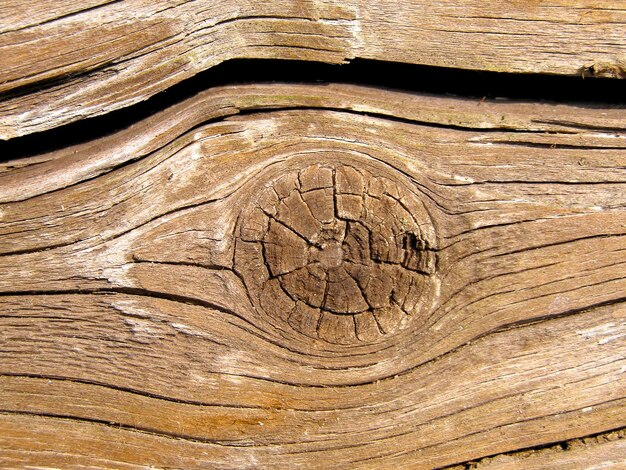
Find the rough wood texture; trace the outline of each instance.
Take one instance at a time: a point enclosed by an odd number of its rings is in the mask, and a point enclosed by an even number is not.
[[[223,467],[340,466],[434,468],[626,427],[626,125],[626,110],[463,100],[403,94],[361,87],[251,85],[210,90],[101,140],[0,166],[0,459],[8,466]],[[590,452],[564,454],[573,462],[604,462],[607,454],[590,444]],[[596,443],[619,457],[624,440]]]
[[[626,467],[626,430],[606,433],[596,436],[568,441],[555,446],[536,450],[525,451],[483,459],[477,462],[471,462],[461,466],[448,467],[452,470],[480,469],[485,470],[515,470],[519,469],[532,470],[552,469],[557,470],[608,468],[619,469]]]
[[[237,58],[293,59],[340,63],[360,58],[490,71],[624,77],[626,66],[626,43],[624,39],[625,1],[552,0],[546,1],[460,0],[441,2],[422,0],[399,1],[333,0],[286,0],[263,2],[234,0],[215,2],[125,0],[127,1],[83,0],[76,2],[53,0],[25,3],[21,0],[8,0],[0,8],[0,138],[7,139],[103,113],[138,102],[186,78],[226,60]]]

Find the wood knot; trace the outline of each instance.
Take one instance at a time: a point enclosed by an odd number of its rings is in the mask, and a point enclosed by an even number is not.
[[[267,182],[252,205],[241,213],[235,257],[236,270],[242,275],[256,308],[273,320],[274,325],[284,331],[287,326],[299,333],[335,344],[351,344],[376,342],[407,326],[410,320],[426,303],[432,275],[435,271],[435,252],[431,248],[434,236],[431,222],[422,204],[409,187],[387,171],[371,170],[348,164],[320,163],[300,169],[293,169],[274,180]]]

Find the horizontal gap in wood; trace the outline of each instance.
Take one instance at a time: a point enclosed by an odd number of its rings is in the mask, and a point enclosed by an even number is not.
[[[618,106],[626,106],[626,96],[622,92],[623,83],[619,81],[565,76],[529,75],[473,71],[368,60],[356,60],[346,65],[335,65],[298,61],[272,60],[232,60],[201,73],[170,88],[141,103],[94,118],[90,118],[47,131],[6,141],[0,141],[0,161],[7,161],[43,153],[99,138],[124,128],[211,87],[234,84],[279,82],[284,83],[346,83],[412,92],[419,94],[450,95],[475,99],[554,102],[593,106],[600,104],[612,104]],[[9,97],[0,95],[0,101]]]

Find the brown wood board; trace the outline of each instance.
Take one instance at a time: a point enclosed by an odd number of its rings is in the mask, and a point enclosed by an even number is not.
[[[624,36],[626,5],[623,1],[554,0],[544,1],[463,0],[436,2],[423,0],[370,2],[362,0],[336,1],[283,0],[270,2],[236,1],[207,2],[127,0],[123,2],[98,0],[25,2],[11,0],[0,6],[0,138],[6,139],[52,128],[87,117],[103,114],[139,102],[172,85],[227,60],[258,58],[309,60],[337,64],[360,58],[442,67],[501,72],[610,77],[625,77],[626,47]]]
[[[27,159],[3,163],[0,171],[0,458],[5,466],[231,467],[337,466],[435,468],[620,429],[625,426],[626,312],[626,191],[624,109],[474,100],[398,93],[360,86],[273,85],[229,86],[204,92],[108,137]],[[589,451],[560,455],[564,462],[611,462],[620,465],[622,438],[589,443]]]

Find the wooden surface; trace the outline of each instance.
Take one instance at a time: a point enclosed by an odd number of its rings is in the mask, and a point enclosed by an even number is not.
[[[39,131],[134,104],[183,80],[224,61],[237,58],[296,59],[340,64],[358,58],[487,71],[559,74],[624,78],[626,74],[626,44],[624,40],[626,1],[550,0],[546,1],[464,0],[433,2],[426,0],[397,1],[337,0],[287,0],[264,2],[234,0],[215,2],[125,0],[37,1],[7,0],[0,7],[0,138],[6,139]]]
[[[530,470],[553,469],[563,470],[578,469],[613,468],[623,468],[626,464],[626,447],[625,430],[615,432],[606,433],[596,436],[563,442],[558,445],[536,450],[517,452],[484,459],[461,466],[452,466],[450,470],[482,469],[497,470],[511,470],[524,469]]]
[[[626,398],[626,113],[624,109],[472,100],[405,94],[364,87],[272,84],[224,87],[210,90],[102,139],[0,166],[0,456],[4,466],[205,467],[294,467],[433,468],[475,462],[494,468],[545,468],[546,462],[563,462],[561,468],[623,465]],[[519,452],[598,434],[582,446],[564,446],[548,461],[544,451]]]

